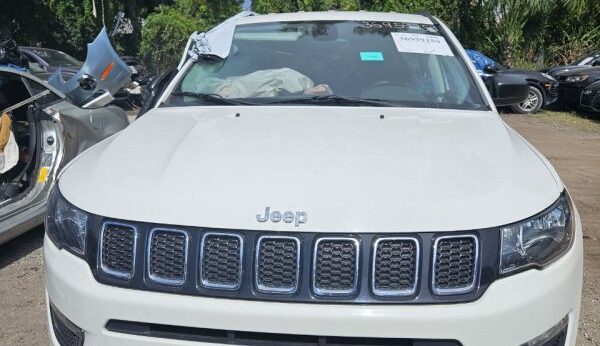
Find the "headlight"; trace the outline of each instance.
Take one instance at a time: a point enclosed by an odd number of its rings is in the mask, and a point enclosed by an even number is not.
[[[543,76],[548,79],[549,79],[553,82],[557,82],[557,80],[552,76],[546,73],[541,73],[542,75]]]
[[[49,198],[45,226],[48,237],[54,242],[57,247],[65,249],[81,257],[85,256],[85,249],[88,217],[87,213],[75,207],[65,200],[56,185]]]
[[[501,247],[500,274],[505,274],[531,267],[541,268],[554,261],[568,251],[574,237],[573,225],[569,199],[565,191],[551,207],[537,216],[517,224],[501,228]]]
[[[580,75],[576,76],[570,76],[565,79],[565,82],[572,83],[584,81],[590,76],[588,75]]]

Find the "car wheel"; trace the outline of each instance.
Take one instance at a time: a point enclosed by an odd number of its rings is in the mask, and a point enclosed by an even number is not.
[[[524,102],[511,106],[512,111],[516,113],[523,114],[533,114],[538,112],[541,108],[543,104],[543,96],[541,91],[537,87],[529,86],[529,93],[527,98]]]

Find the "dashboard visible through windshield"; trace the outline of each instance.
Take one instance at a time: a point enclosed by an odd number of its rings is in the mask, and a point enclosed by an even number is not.
[[[473,77],[452,46],[434,25],[393,22],[350,21],[320,22],[293,22],[237,25],[229,56],[225,59],[203,58],[192,64],[169,97],[167,104],[179,106],[205,104],[237,105],[298,104],[365,106],[380,106],[485,110],[485,104]]]

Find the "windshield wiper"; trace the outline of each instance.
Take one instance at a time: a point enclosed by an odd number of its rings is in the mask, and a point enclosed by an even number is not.
[[[391,100],[367,98],[357,98],[335,95],[329,95],[325,96],[316,96],[301,98],[291,98],[266,102],[265,104],[309,104],[342,105],[361,105],[379,107],[397,107],[401,105]]]
[[[208,104],[219,105],[257,105],[254,103],[252,103],[234,99],[228,99],[218,94],[208,93],[199,93],[191,92],[185,91],[187,92],[175,92],[170,95],[175,96],[179,96],[192,97],[197,99],[203,102]]]

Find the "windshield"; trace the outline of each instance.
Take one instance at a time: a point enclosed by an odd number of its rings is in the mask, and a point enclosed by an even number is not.
[[[472,76],[463,62],[435,26],[393,22],[364,22],[345,21],[341,22],[296,22],[240,25],[236,28],[229,56],[225,59],[202,59],[191,66],[172,93],[167,103],[173,105],[216,104],[243,104],[247,105],[282,104],[302,104],[309,100],[311,104],[390,106],[467,109],[476,110],[484,109],[484,103]]]
[[[51,66],[79,66],[83,64],[73,57],[63,52],[55,50],[47,49],[29,49],[33,52],[40,57],[45,61]]]

